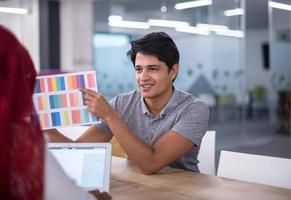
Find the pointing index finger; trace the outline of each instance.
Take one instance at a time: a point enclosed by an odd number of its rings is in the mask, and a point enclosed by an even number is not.
[[[91,96],[95,96],[95,94],[98,94],[94,91],[86,88],[80,88],[79,91],[81,91],[81,92]]]

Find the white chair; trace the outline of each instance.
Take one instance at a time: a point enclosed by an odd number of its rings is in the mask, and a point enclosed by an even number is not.
[[[219,163],[217,176],[225,177],[234,179],[263,184],[291,189],[291,159],[287,159],[275,157],[256,155],[241,153],[226,151],[221,151]]]
[[[198,156],[199,163],[198,166],[200,170],[200,172],[204,174],[215,175],[215,138],[216,132],[214,131],[207,131],[202,139],[202,140]]]

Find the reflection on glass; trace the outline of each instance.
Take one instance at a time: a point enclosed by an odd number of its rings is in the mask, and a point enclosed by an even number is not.
[[[209,105],[210,111],[210,119],[209,128],[217,131],[217,151],[224,149],[256,154],[284,157],[290,157],[290,94],[291,81],[290,46],[290,12],[286,11],[270,9],[267,1],[223,0],[214,0],[208,5],[183,9],[174,9],[178,1],[156,1],[152,4],[145,4],[141,1],[120,2],[100,0],[95,2],[97,26],[96,31],[102,31],[107,33],[108,37],[122,36],[127,38],[129,44],[131,38],[139,38],[152,31],[163,31],[168,33],[174,40],[180,52],[180,66],[178,76],[174,83],[176,87],[199,97]],[[127,82],[134,79],[134,73],[132,69],[132,65],[125,55],[130,45],[121,47],[113,47],[105,49],[95,46],[95,63],[97,74],[106,74],[106,78],[100,78],[102,83],[98,83],[105,94],[111,96],[123,91],[127,91],[135,87],[134,81]],[[108,25],[108,16],[120,16],[119,19],[144,23],[148,29],[112,27]],[[186,22],[183,26],[173,28],[169,26],[153,26],[151,19]],[[112,57],[116,55],[116,63],[105,58]],[[286,3],[290,4],[289,0],[279,0]],[[161,7],[166,7],[166,10],[161,11]],[[100,13],[104,14],[103,21]],[[268,13],[270,18],[268,23]]]
[[[97,79],[98,85],[98,90],[103,94],[109,99],[110,99],[119,93],[135,89],[134,74],[134,69],[131,62],[127,57],[126,54],[130,47],[130,40],[128,35],[124,34],[114,34],[98,33],[94,33],[94,58],[95,56],[94,64],[96,72]]]

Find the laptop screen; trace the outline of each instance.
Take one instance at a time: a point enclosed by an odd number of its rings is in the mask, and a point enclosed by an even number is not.
[[[48,145],[51,152],[58,161],[64,170],[71,178],[75,180],[77,184],[87,190],[98,189],[101,191],[109,192],[110,172],[111,151],[111,147],[110,143],[52,143]]]

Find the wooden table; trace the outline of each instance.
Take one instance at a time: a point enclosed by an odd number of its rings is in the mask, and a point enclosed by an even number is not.
[[[197,199],[206,200],[210,199],[217,200],[223,200],[227,199],[232,200],[291,200],[291,190],[287,189],[235,180],[219,177],[206,175],[187,171],[168,168],[154,175],[143,175],[141,171],[130,161],[123,158],[114,157],[112,158],[111,181],[111,186],[110,193],[114,200],[182,200]]]

